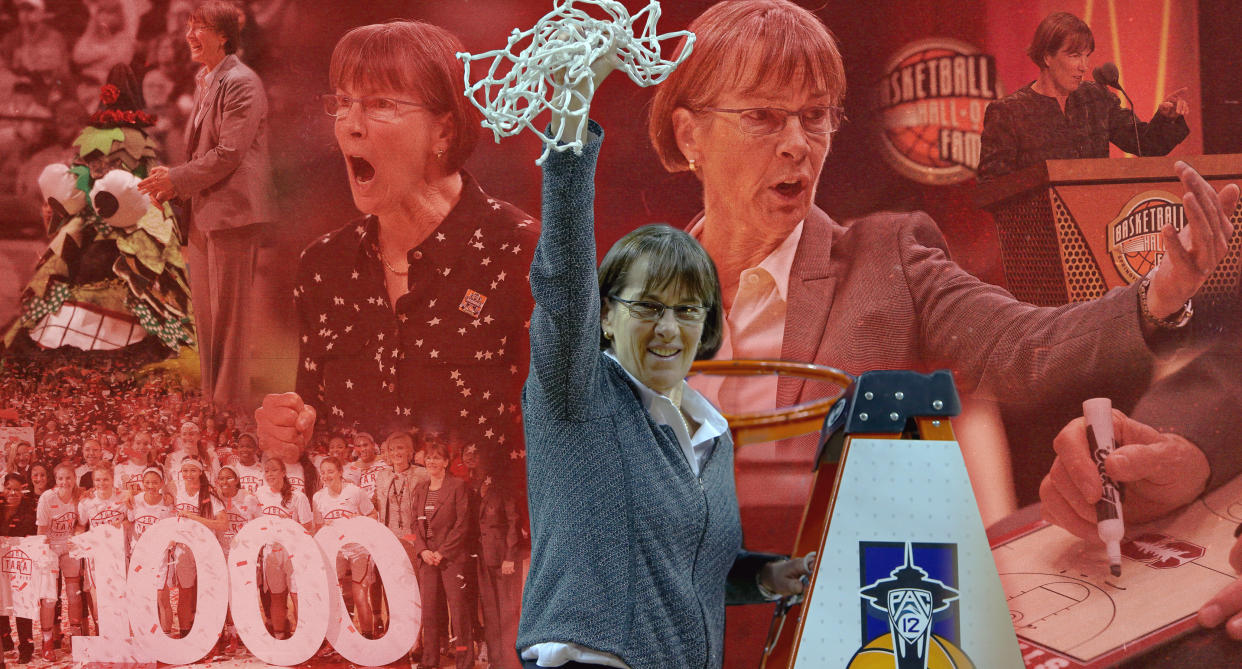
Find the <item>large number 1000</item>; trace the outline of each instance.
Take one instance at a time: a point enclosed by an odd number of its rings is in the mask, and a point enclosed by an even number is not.
[[[77,665],[100,662],[188,664],[202,659],[219,639],[228,610],[247,649],[263,662],[285,666],[303,663],[317,651],[325,638],[347,661],[367,667],[389,664],[408,652],[419,632],[420,599],[411,561],[398,539],[376,520],[360,517],[336,521],[312,536],[290,519],[263,517],[244,524],[234,540],[227,563],[216,536],[196,520],[166,518],[147,529],[136,543],[126,575],[123,559],[123,532],[108,525],[74,537],[74,556],[92,558],[100,623],[99,636],[75,638],[72,657]],[[335,557],[343,544],[359,543],[370,553],[388,593],[389,625],[382,639],[366,639],[354,629],[343,601],[335,572]],[[265,631],[260,610],[256,567],[263,544],[280,543],[292,558],[298,597],[296,632],[287,640],[278,640]],[[175,541],[191,550],[197,569],[197,602],[193,627],[185,637],[172,640],[159,625],[156,597],[166,550]]]

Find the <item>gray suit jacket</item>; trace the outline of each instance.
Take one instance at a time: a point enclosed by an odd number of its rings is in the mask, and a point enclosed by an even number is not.
[[[874,214],[841,226],[815,207],[809,213],[790,273],[788,307],[781,358],[827,365],[855,374],[874,369],[952,369],[959,390],[1019,401],[1035,397],[1061,397],[1068,387],[1088,396],[1108,396],[1118,385],[1145,383],[1154,358],[1141,333],[1137,303],[1137,285],[1111,291],[1097,301],[1044,309],[1020,302],[1002,288],[979,281],[950,260],[944,238],[932,220],[923,212]],[[789,376],[778,379],[778,407],[809,400],[830,390]]]
[[[268,103],[263,85],[258,75],[231,53],[219,65],[212,82],[204,92],[198,111],[188,121],[185,136],[188,163],[168,170],[176,195],[189,203],[189,224],[203,232],[228,229],[273,220],[275,211],[268,152],[267,125]]]
[[[960,392],[1004,403],[1019,495],[1027,498],[1052,463],[1051,437],[1081,410],[1081,401],[1092,396],[1112,397],[1117,402],[1149,384],[1154,357],[1141,331],[1136,284],[1111,290],[1098,300],[1052,308],[1021,303],[1002,288],[978,280],[951,260],[947,244],[933,220],[924,213],[876,213],[841,225],[815,206],[808,213],[791,269],[781,359],[831,366],[856,375],[869,370],[950,368]],[[777,382],[777,407],[819,399],[835,391],[829,385],[782,375]],[[785,453],[813,453],[819,435],[809,434],[783,443]],[[805,486],[806,478],[785,481],[789,487]],[[1021,406],[1028,417],[1009,410]]]

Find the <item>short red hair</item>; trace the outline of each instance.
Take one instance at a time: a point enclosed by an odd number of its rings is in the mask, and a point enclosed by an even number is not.
[[[200,24],[214,30],[224,37],[225,41],[223,49],[226,54],[234,54],[239,50],[242,31],[245,25],[245,16],[243,10],[233,3],[223,0],[209,0],[198,5],[194,8],[188,18],[189,22]]]
[[[471,154],[478,140],[481,117],[465,94],[464,66],[455,53],[465,50],[458,38],[443,28],[420,21],[397,20],[385,23],[360,26],[349,31],[337,43],[332,54],[329,77],[333,89],[347,86],[357,89],[404,91],[412,101],[424,103],[434,115],[449,114],[453,137],[442,159],[449,172],[459,170]]]
[[[844,96],[846,84],[842,59],[834,36],[813,13],[786,0],[726,0],[711,6],[692,22],[688,28],[696,37],[692,53],[656,90],[649,117],[649,137],[664,167],[671,172],[686,170],[689,166],[677,143],[672,121],[673,111],[678,108],[697,110],[714,105],[721,91],[751,92],[799,86],[826,93],[832,105],[839,105]],[[685,47],[685,40],[677,48],[678,55]]]
[[[1037,28],[1027,52],[1030,59],[1043,71],[1047,68],[1046,57],[1055,56],[1062,48],[1068,47],[1070,51],[1083,51],[1090,54],[1095,48],[1094,37],[1088,25],[1078,17],[1068,12],[1055,12],[1044,18]]]

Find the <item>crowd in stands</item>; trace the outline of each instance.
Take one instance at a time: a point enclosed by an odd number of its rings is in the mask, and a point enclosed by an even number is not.
[[[68,539],[98,518],[111,517],[126,529],[128,550],[143,528],[168,514],[194,517],[217,533],[225,549],[248,514],[284,512],[313,532],[342,515],[370,515],[400,537],[425,592],[431,580],[443,581],[435,601],[424,595],[422,629],[436,632],[426,640],[464,666],[511,667],[528,538],[522,485],[509,470],[491,476],[486,462],[448,436],[419,432],[369,435],[346,428],[320,429],[302,462],[286,465],[263,461],[253,438],[253,417],[213,408],[161,346],[142,344],[111,352],[12,350],[0,362],[0,428],[16,428],[0,435],[0,480],[7,494],[0,500],[0,538],[47,534],[54,557],[57,594],[45,600],[37,620],[0,616],[0,643],[8,661],[68,661],[73,636],[97,632],[89,566],[67,556]],[[161,164],[184,162],[182,132],[193,103],[196,67],[190,60],[184,32],[194,0],[0,0],[0,237],[44,237],[37,176],[48,163],[69,161],[75,138],[99,103],[100,87],[112,65],[128,63],[141,80],[145,110],[158,119],[147,131],[159,141]],[[389,594],[366,556],[347,546],[336,564],[342,591],[360,632],[373,638],[386,632]],[[277,63],[272,45],[292,16],[293,0],[248,0],[241,48],[246,62],[261,72]],[[159,595],[161,625],[171,637],[183,635],[194,622],[194,564],[175,548],[168,553],[166,582]],[[296,628],[297,614],[293,583],[280,583],[279,551],[268,545],[261,579],[265,620],[270,634],[286,638]],[[214,657],[244,654],[231,627],[221,637]],[[452,506],[449,491],[461,491],[464,504]],[[340,662],[325,645],[320,662]],[[412,657],[428,665],[417,639]]]
[[[436,641],[451,656],[474,658],[486,643],[491,649],[491,667],[504,667],[511,656],[527,541],[520,493],[505,480],[489,476],[475,453],[454,447],[450,440],[402,432],[377,437],[347,430],[317,435],[308,457],[296,465],[263,460],[252,434],[253,418],[216,410],[171,367],[158,364],[165,354],[156,348],[133,347],[106,353],[61,349],[5,359],[0,377],[0,426],[34,425],[33,443],[14,435],[0,446],[0,465],[6,482],[22,483],[25,504],[46,507],[60,503],[78,509],[76,532],[89,528],[89,515],[108,503],[118,507],[129,535],[141,534],[141,515],[164,505],[168,515],[189,513],[217,531],[224,546],[244,521],[277,505],[312,532],[342,516],[369,515],[402,537],[415,571],[455,560],[465,598],[442,598],[422,621],[423,629],[448,631],[448,608],[466,607],[469,617],[453,611],[453,630]],[[93,633],[88,569],[62,556],[60,569],[63,606],[48,607],[42,623],[17,619],[13,629],[6,616],[0,626],[0,641],[23,662],[38,654],[46,660],[67,659],[72,635]],[[382,583],[364,555],[345,550],[337,564],[342,590],[363,634],[377,638],[386,628],[387,605]],[[183,635],[192,623],[193,576],[170,550],[166,591],[160,592],[161,620],[170,636]],[[290,635],[296,623],[296,601],[265,581],[264,600],[269,632],[278,637]],[[423,526],[424,506],[429,496],[457,516],[448,524]],[[240,654],[236,633],[225,631],[216,650],[217,659]],[[39,534],[55,535],[56,511],[40,512]],[[456,555],[450,555],[443,536],[428,538],[433,531],[456,534]],[[448,492],[461,489],[464,505],[449,507]],[[94,481],[103,472],[113,472],[103,493]],[[0,522],[17,515],[17,505],[0,513]],[[296,511],[304,495],[309,516]],[[321,657],[332,660],[331,649],[325,646]]]
[[[157,116],[156,126],[150,130],[162,147],[161,159],[166,165],[183,162],[182,128],[193,105],[196,66],[191,61],[184,37],[187,17],[194,6],[193,0],[0,0],[0,236],[41,236],[37,176],[47,164],[66,160],[73,140],[97,105],[100,88],[112,66],[127,62],[139,76],[148,112]],[[289,0],[251,0],[245,4],[248,21],[243,40],[248,62],[262,68],[262,47],[262,36],[278,29],[288,13]]]

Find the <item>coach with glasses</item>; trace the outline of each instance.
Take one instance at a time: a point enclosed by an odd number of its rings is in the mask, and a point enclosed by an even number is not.
[[[526,274],[537,237],[538,222],[514,206],[489,196],[463,167],[475,147],[480,130],[479,114],[460,91],[463,66],[454,54],[463,48],[457,38],[440,27],[412,20],[355,27],[340,39],[332,54],[329,77],[333,91],[321,99],[333,126],[356,208],[365,215],[309,244],[298,263],[295,298],[301,334],[295,393],[267,396],[256,414],[260,447],[294,463],[305,448],[314,428],[352,428],[379,435],[417,427],[424,433],[451,434],[463,444],[477,444],[482,457],[511,463],[510,451],[522,449],[519,402],[523,370],[527,367],[526,324],[532,304]]]
[[[517,645],[524,667],[614,667],[636,669],[722,666],[725,604],[755,602],[803,591],[800,577],[809,572],[809,561],[743,551],[730,433],[724,417],[684,380],[694,360],[710,357],[720,345],[722,318],[720,286],[714,264],[701,245],[684,232],[665,225],[640,226],[611,247],[596,272],[593,218],[594,173],[604,131],[592,123],[581,157],[570,151],[550,153],[543,166],[543,227],[529,278],[536,305],[530,321],[531,364],[523,395],[527,451],[527,485],[532,534],[531,568],[524,590]],[[579,117],[553,114],[554,136],[575,136]],[[611,68],[599,62],[597,80]]]
[[[666,170],[693,172],[703,187],[703,212],[688,226],[719,268],[724,313],[723,342],[717,358],[776,359],[822,364],[855,374],[874,369],[952,368],[960,389],[1005,400],[1073,404],[1086,397],[1118,395],[1118,388],[1145,387],[1155,357],[1148,342],[1161,330],[1175,330],[1191,316],[1185,305],[1225,254],[1236,189],[1216,193],[1194,170],[1182,164],[1176,172],[1198,206],[1187,206],[1188,226],[1163,238],[1170,251],[1148,279],[1091,301],[1052,309],[1021,303],[1003,289],[979,281],[955,264],[935,223],[922,212],[877,214],[841,225],[816,206],[816,193],[832,143],[846,86],[844,68],[835,39],[816,15],[786,0],[741,0],[714,4],[688,26],[697,35],[691,55],[655,90],[648,134]],[[718,383],[704,393],[726,411],[770,409],[815,399],[834,389],[783,376],[767,385]]]

